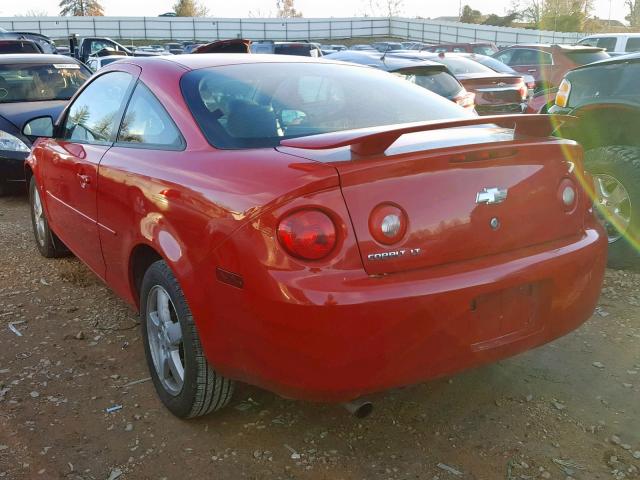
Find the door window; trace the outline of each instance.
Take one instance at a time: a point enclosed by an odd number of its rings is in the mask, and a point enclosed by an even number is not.
[[[122,146],[136,146],[152,148],[177,150],[183,149],[185,143],[178,129],[167,112],[149,89],[142,83],[137,84],[128,106],[118,134],[118,143]]]
[[[508,49],[502,51],[495,55],[494,54],[494,58],[507,65],[513,65],[512,61],[515,53],[517,49]]]
[[[108,144],[113,142],[119,125],[123,107],[133,77],[129,74],[122,72],[111,72],[97,78],[87,86],[71,105],[64,123],[62,138],[68,140],[81,143],[100,144]]]
[[[640,37],[632,37],[634,38],[629,38],[627,39],[626,48],[626,52],[635,52],[640,51]]]

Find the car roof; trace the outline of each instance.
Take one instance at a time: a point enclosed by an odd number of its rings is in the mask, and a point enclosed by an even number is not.
[[[345,51],[333,53],[325,56],[326,60],[335,60],[345,62],[356,62],[361,65],[367,65],[382,69],[389,71],[413,67],[429,67],[441,71],[448,71],[448,68],[443,64],[427,60],[406,58],[404,57],[394,56],[391,51],[385,55],[376,51],[353,51],[347,50]]]
[[[624,32],[619,33],[601,32],[602,33],[598,33],[590,34],[579,39],[579,41],[584,39],[598,37],[640,37],[640,33],[628,32],[624,33]]]
[[[550,49],[556,48],[564,51],[574,51],[599,50],[604,50],[604,49],[596,47],[580,45],[553,44],[536,43],[530,43],[526,44],[518,44],[512,45],[506,48],[527,48]]]
[[[81,64],[77,60],[69,56],[49,54],[35,53],[26,53],[24,54],[4,54],[0,55],[0,64],[4,65],[11,64],[57,64],[68,63]]]
[[[625,55],[617,56],[601,60],[595,62],[580,66],[572,70],[572,71],[585,69],[594,66],[598,66],[604,64],[612,64],[633,62],[640,61],[640,53],[632,53]]]
[[[269,63],[317,63],[324,60],[312,57],[267,54],[205,53],[206,54],[184,55],[172,55],[153,57],[127,57],[127,63],[134,64],[143,67],[148,64],[156,64],[159,62],[169,62],[180,66],[188,70],[195,70],[205,68],[227,65]]]

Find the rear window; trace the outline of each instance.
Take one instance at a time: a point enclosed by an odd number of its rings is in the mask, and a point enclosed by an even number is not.
[[[0,65],[0,103],[28,101],[61,100],[68,100],[91,75],[90,71],[83,66],[60,57],[60,64],[24,64]]]
[[[471,115],[455,104],[427,90],[388,73],[365,67],[320,63],[260,63],[227,66],[197,70],[185,74],[181,81],[182,93],[197,122],[210,143],[217,148],[235,149],[275,147],[284,139],[359,128],[450,118],[463,118]],[[372,92],[384,92],[384,95],[372,95]]]
[[[444,56],[430,59],[447,66],[454,75],[463,74],[488,73],[494,73],[494,71],[477,62],[467,58],[461,57]]]
[[[589,52],[574,52],[570,51],[565,53],[572,61],[578,65],[583,65],[608,58],[610,56],[605,52],[601,51]]]
[[[274,53],[283,55],[306,56],[312,56],[311,51],[316,49],[313,46],[308,44],[286,44],[282,45],[276,44],[274,48]]]
[[[590,67],[572,72],[567,78],[571,83],[571,90],[567,106],[574,107],[586,102],[591,102],[613,98],[620,99],[626,99],[637,102],[640,97],[640,84],[637,80],[640,75],[640,63],[631,63],[627,64],[615,64]]]
[[[35,44],[31,42],[14,41],[4,42],[0,41],[0,54],[6,54],[29,53],[41,53]]]
[[[407,80],[421,87],[425,88],[446,98],[450,99],[458,95],[461,91],[462,87],[458,81],[449,73],[441,71],[434,71],[429,69],[419,68],[414,68],[410,69],[403,69],[395,73],[402,76]]]
[[[633,38],[629,38],[627,39],[626,48],[625,47],[626,52],[635,52],[640,51],[640,37],[635,37]]]

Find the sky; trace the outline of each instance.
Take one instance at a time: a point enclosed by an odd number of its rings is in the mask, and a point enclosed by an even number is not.
[[[295,0],[295,8],[302,11],[305,17],[336,17],[360,15],[367,11],[366,6],[369,3],[365,0]],[[203,4],[208,7],[211,16],[224,17],[247,17],[251,11],[255,17],[275,11],[275,0],[235,0],[231,1],[209,0],[202,0]],[[105,15],[116,16],[154,16],[171,10],[175,0],[138,1],[134,0],[99,0],[105,11]],[[427,18],[442,16],[454,16],[458,14],[460,0],[404,0],[404,14],[411,17],[420,16]],[[58,4],[60,0],[22,0],[18,1],[0,0],[0,17],[7,17],[24,14],[30,11],[42,12],[55,17],[59,11]],[[594,14],[601,18],[609,18],[609,9],[611,4],[611,19],[623,20],[626,13],[625,0],[594,0]],[[491,13],[504,14],[511,4],[513,0],[462,0],[462,5],[467,4],[483,13]]]

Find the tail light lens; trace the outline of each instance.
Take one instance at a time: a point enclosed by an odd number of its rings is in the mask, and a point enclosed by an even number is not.
[[[307,260],[318,260],[330,254],[336,245],[337,237],[336,228],[331,218],[320,210],[305,209],[297,211],[283,218],[277,228],[277,235],[281,244],[288,253],[295,257]]]
[[[390,204],[381,204],[374,208],[369,219],[369,228],[371,233],[375,240],[382,244],[389,245],[399,242],[404,236],[406,232],[408,221],[405,212],[397,206]]]
[[[563,79],[558,89],[555,100],[555,104],[560,107],[566,107],[568,104],[568,100],[571,90],[571,84],[567,79]]]
[[[523,79],[518,85],[519,90],[521,98],[523,101],[527,99],[528,95],[528,88]]]
[[[459,105],[465,108],[471,108],[471,109],[475,107],[475,93],[464,91],[463,93],[453,99]]]

